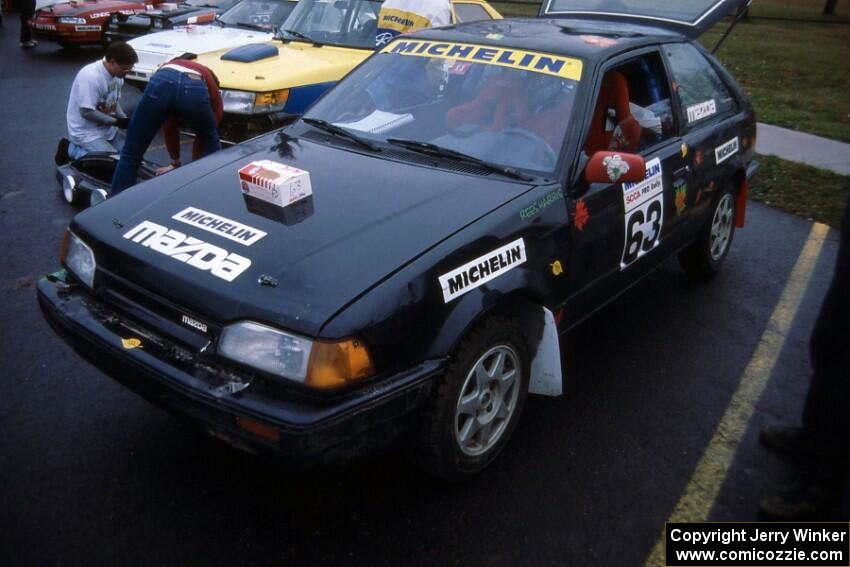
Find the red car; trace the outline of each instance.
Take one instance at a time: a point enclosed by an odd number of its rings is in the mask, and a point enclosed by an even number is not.
[[[29,22],[36,39],[56,42],[63,47],[96,44],[102,44],[104,40],[103,32],[108,26],[111,14],[116,13],[130,15],[143,12],[150,8],[161,4],[163,0],[72,0],[68,2],[62,2],[36,10],[34,18]]]

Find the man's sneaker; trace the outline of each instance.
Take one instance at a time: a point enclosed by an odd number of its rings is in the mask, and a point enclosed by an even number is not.
[[[825,482],[812,474],[805,474],[800,476],[778,493],[761,501],[759,508],[759,519],[768,521],[819,520],[829,520],[832,510],[839,504],[841,495],[841,483]]]
[[[21,48],[25,48],[26,49],[35,47],[38,43],[34,40],[30,40],[26,42],[22,42],[19,44]]]

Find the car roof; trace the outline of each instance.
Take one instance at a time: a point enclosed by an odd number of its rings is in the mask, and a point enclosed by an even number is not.
[[[474,22],[417,31],[403,37],[440,41],[468,43],[525,49],[582,58],[590,62],[606,59],[614,53],[662,42],[681,41],[688,40],[684,35],[653,26],[600,20],[589,20],[562,18],[507,18],[509,19]]]

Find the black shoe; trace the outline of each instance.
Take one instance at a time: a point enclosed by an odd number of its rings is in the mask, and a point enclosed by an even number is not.
[[[765,426],[760,433],[760,442],[766,447],[785,456],[797,459],[806,459],[819,456],[822,452],[818,450],[815,444],[803,437],[802,428],[798,427],[782,426]]]
[[[760,502],[759,511],[759,519],[769,521],[802,521],[829,520],[833,510],[841,501],[841,484],[819,480],[815,475],[806,474],[799,477],[777,494],[764,499]]]

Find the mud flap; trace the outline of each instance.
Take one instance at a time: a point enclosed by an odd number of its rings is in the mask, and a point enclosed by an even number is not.
[[[529,393],[556,397],[561,395],[563,390],[559,339],[557,327],[553,313],[548,309],[542,307],[544,324],[542,334],[531,364],[531,373],[529,387]]]

